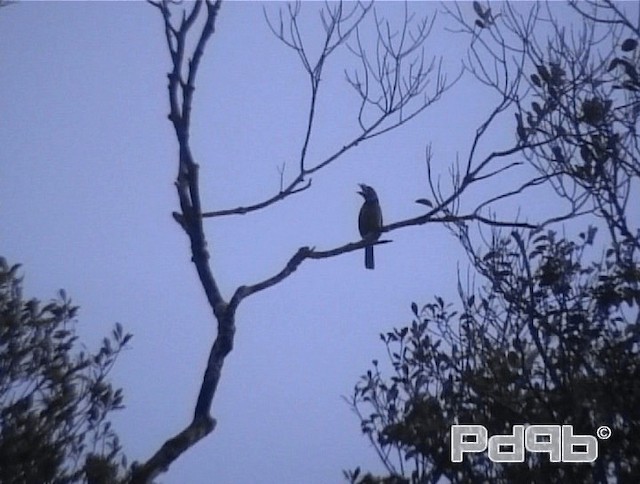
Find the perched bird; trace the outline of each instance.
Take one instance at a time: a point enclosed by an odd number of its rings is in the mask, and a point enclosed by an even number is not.
[[[361,191],[357,192],[365,199],[359,213],[358,224],[360,234],[364,240],[375,241],[380,237],[380,230],[382,226],[382,215],[377,194],[373,188],[364,184],[360,184]],[[368,269],[374,269],[374,249],[372,244],[365,248],[365,267]]]

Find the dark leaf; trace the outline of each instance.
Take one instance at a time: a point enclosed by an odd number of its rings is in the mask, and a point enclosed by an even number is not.
[[[532,102],[532,107],[536,114],[539,116],[542,114],[542,109],[538,103],[536,102]]]
[[[415,201],[415,203],[421,204],[429,207],[433,207],[433,203],[429,200],[428,199],[420,198]]]
[[[412,302],[411,305],[411,309],[414,315],[418,316],[418,307],[416,303],[414,302]]]
[[[551,82],[551,75],[550,75],[548,70],[547,69],[544,65],[539,65],[537,66],[536,67],[537,71],[541,78],[547,83]]]
[[[484,19],[485,14],[479,2],[475,1],[474,0],[473,5],[474,10],[479,17]]]
[[[625,61],[621,59],[617,58],[614,58],[610,63],[608,67],[607,71],[610,72],[615,69],[618,65],[623,64],[624,64]]]
[[[531,80],[534,85],[538,87],[540,87],[542,86],[539,75],[533,74],[531,76]]]
[[[484,256],[483,257],[483,261],[486,261],[496,257],[497,253],[494,251],[490,251]]]
[[[621,48],[623,51],[628,52],[633,50],[637,47],[638,43],[635,39],[631,38],[628,38],[622,43]]]
[[[559,146],[556,146],[552,147],[552,152],[554,156],[555,161],[559,163],[563,163],[565,162],[565,158],[563,154],[562,150]]]

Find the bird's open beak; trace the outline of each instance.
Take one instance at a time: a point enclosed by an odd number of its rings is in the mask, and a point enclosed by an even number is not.
[[[365,185],[363,184],[359,184],[361,190],[356,193],[358,193],[362,196],[364,197],[365,195]]]

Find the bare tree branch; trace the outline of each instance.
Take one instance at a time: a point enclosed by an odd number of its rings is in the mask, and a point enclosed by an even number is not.
[[[427,65],[424,59],[424,52],[420,51],[431,30],[433,20],[422,19],[418,24],[415,33],[408,33],[414,19],[407,12],[403,26],[403,39],[397,46],[393,46],[391,27],[387,22],[386,32],[380,27],[382,20],[377,20],[377,36],[378,70],[374,70],[368,61],[366,50],[358,41],[361,26],[368,13],[373,10],[373,2],[355,2],[349,12],[343,3],[327,4],[320,14],[325,36],[321,51],[314,63],[305,47],[299,24],[301,6],[299,2],[280,10],[277,22],[270,20],[265,8],[264,15],[271,32],[284,44],[297,54],[310,81],[310,102],[307,114],[307,123],[300,150],[297,175],[287,184],[280,183],[279,192],[262,201],[244,206],[205,212],[201,215],[206,218],[245,214],[266,208],[310,187],[311,183],[309,176],[321,170],[361,143],[400,127],[414,118],[435,102],[459,79],[459,75],[450,83],[441,72],[441,63],[433,60]],[[312,137],[323,71],[331,55],[342,45],[346,45],[359,59],[362,65],[363,75],[367,80],[367,90],[360,88],[358,83],[347,75],[347,82],[354,88],[362,100],[357,118],[361,131],[322,160],[310,164],[308,158],[308,152]],[[366,107],[372,105],[378,113],[368,122],[364,121]],[[437,79],[431,95],[426,96],[426,89],[433,75]],[[388,97],[382,101],[371,98],[374,88]],[[353,33],[356,37],[356,47],[346,44]]]
[[[171,57],[173,68],[169,76],[170,121],[173,125],[179,145],[179,159],[176,185],[182,213],[173,215],[190,239],[192,258],[209,303],[218,321],[218,334],[213,345],[192,421],[183,431],[173,438],[168,440],[152,458],[143,464],[132,468],[132,483],[146,483],[165,470],[185,451],[214,430],[215,422],[209,415],[209,410],[220,376],[220,372],[226,356],[232,349],[235,328],[233,314],[226,310],[227,306],[221,294],[208,262],[209,258],[203,229],[198,177],[198,167],[193,158],[189,145],[190,118],[196,74],[208,40],[214,32],[215,21],[222,1],[199,0],[193,4],[187,16],[184,10],[179,28],[172,25],[170,8],[174,2],[163,0],[151,4],[160,10],[164,21],[166,41]],[[197,35],[197,43],[185,71],[185,48],[188,37],[202,8],[203,2],[206,7],[206,16],[204,24]]]

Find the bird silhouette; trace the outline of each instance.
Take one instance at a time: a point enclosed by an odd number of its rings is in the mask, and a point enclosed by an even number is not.
[[[359,184],[361,189],[358,193],[365,199],[359,213],[358,224],[360,234],[363,239],[369,241],[374,242],[380,237],[382,224],[382,214],[377,194],[373,188],[364,184]],[[374,269],[374,249],[372,244],[365,248],[365,267],[368,269]]]

